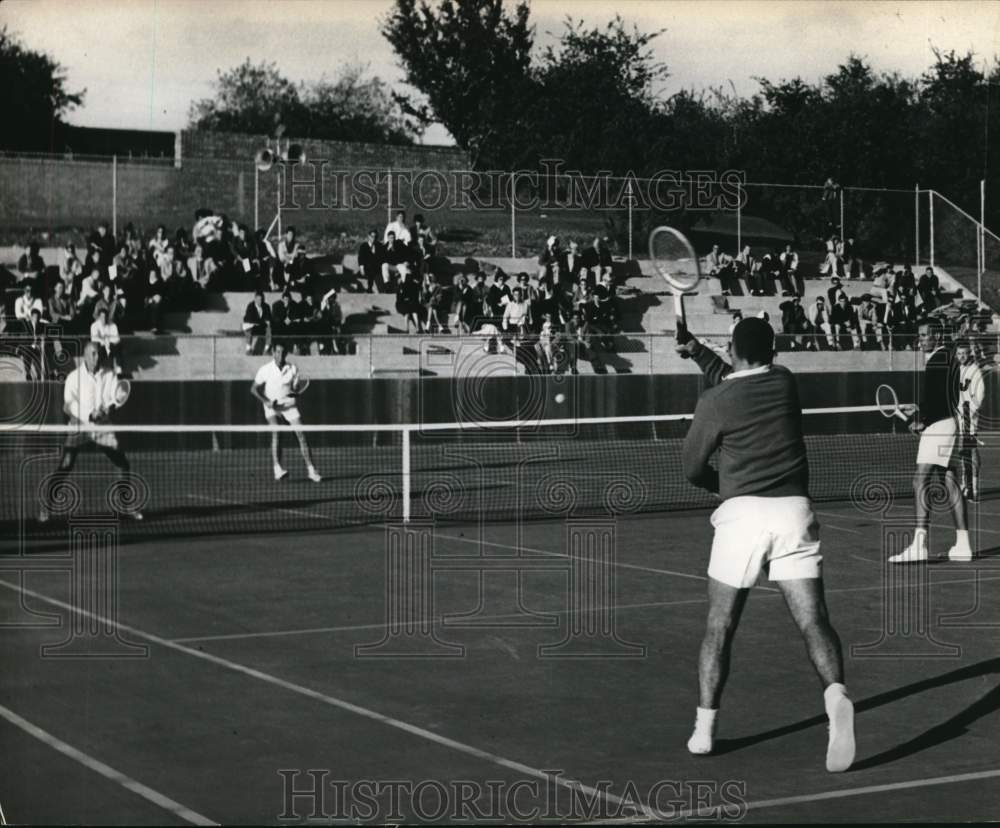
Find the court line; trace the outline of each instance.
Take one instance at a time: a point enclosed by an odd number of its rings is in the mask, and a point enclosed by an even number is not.
[[[385,629],[392,625],[385,622],[366,624],[333,626],[270,631],[223,634],[207,636],[185,637],[170,639],[173,643],[199,643],[204,642],[292,636],[366,630]],[[593,608],[587,612],[602,612],[608,609],[623,610],[663,607],[680,605],[703,604],[707,602],[707,597],[658,602],[649,602]],[[963,578],[934,581],[933,586],[991,581],[1000,579],[1000,575],[975,578]],[[884,590],[883,584],[860,587],[825,588],[825,594]],[[481,620],[499,620],[521,617],[521,614],[511,613],[485,617]],[[540,614],[557,615],[568,615],[572,610],[538,610]],[[443,617],[430,620],[434,626],[448,626]],[[769,593],[766,597],[780,597],[780,590]],[[911,589],[921,585],[913,584],[903,588]],[[455,629],[463,629],[459,625],[455,625]]]
[[[436,532],[434,537],[468,543],[483,545],[563,558],[572,558],[564,553],[516,546],[494,542],[441,534]],[[707,576],[671,570],[656,568],[616,561],[614,566],[657,574],[662,574],[702,581],[708,581]],[[330,517],[317,512],[281,507],[270,507],[275,511],[332,521]],[[196,494],[188,494],[190,498],[230,505],[238,505],[238,501]],[[374,523],[368,525],[386,529],[389,525],[382,523]],[[768,587],[762,586],[758,588],[768,591],[778,591]]]
[[[545,771],[453,739],[374,710],[270,674],[225,658],[177,643],[137,628],[83,609],[19,585],[0,579],[0,586],[97,622],[157,645],[188,655],[234,672],[291,692],[453,750],[480,760],[538,779],[561,786],[572,792],[582,792],[590,796],[597,797],[612,805],[634,809],[652,817],[650,810],[608,792],[592,787],[573,779],[553,776]]]
[[[992,770],[925,778],[836,790],[762,800],[745,803],[746,811],[759,810],[790,805],[808,803],[902,790],[960,783],[1000,777],[1000,768]],[[685,819],[693,817],[718,816],[719,805],[708,808],[688,808],[670,815],[672,819]],[[657,821],[655,816],[646,815],[645,817],[624,817],[587,824],[632,824],[646,820]]]
[[[391,624],[385,622],[366,624],[307,628],[273,631],[224,634],[209,636],[174,638],[170,640],[176,643],[190,643],[212,641],[237,640],[252,638],[277,637],[388,628]],[[653,602],[590,608],[587,612],[592,613],[610,610],[623,610],[662,607],[689,604],[704,603],[706,599],[702,597],[671,601]],[[523,613],[508,613],[499,615],[479,617],[477,621],[501,621],[505,619],[523,617]],[[433,626],[451,626],[455,629],[470,629],[459,624],[449,624],[446,620],[446,616],[429,620]],[[541,615],[567,615],[578,610],[534,610]]]
[[[0,705],[0,716],[26,733],[53,749],[132,792],[155,805],[194,825],[214,826],[219,824],[188,808],[70,745],[15,713],[7,707]]]

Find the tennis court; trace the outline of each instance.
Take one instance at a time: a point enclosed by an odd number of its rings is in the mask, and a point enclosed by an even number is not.
[[[100,589],[102,570],[74,568],[65,550],[87,521],[70,517],[38,528],[24,509],[4,509],[4,527],[22,526],[26,540],[0,557],[0,617],[6,655],[0,709],[4,751],[2,800],[7,821],[155,824],[396,821],[565,821],[733,819],[746,821],[991,819],[1000,805],[994,742],[1000,704],[996,628],[1000,617],[1000,527],[996,448],[983,447],[984,498],[969,511],[979,561],[885,569],[886,549],[910,525],[909,475],[917,443],[874,414],[817,416],[808,439],[825,548],[828,601],[844,646],[849,686],[858,710],[859,757],[851,772],[833,777],[822,768],[827,734],[821,692],[779,593],[765,582],[755,589],[740,627],[713,757],[693,758],[685,749],[696,700],[696,655],[702,629],[711,504],[679,482],[677,422],[593,423],[553,440],[511,431],[501,440],[457,439],[455,433],[310,433],[325,482],[311,485],[288,447],[289,480],[270,482],[265,434],[225,428],[155,436],[140,428],[120,435],[145,486],[145,521],[121,524],[115,536],[114,591]],[[23,490],[33,495],[57,458],[58,433],[9,442]],[[107,464],[98,453],[80,458],[77,510],[99,515]],[[948,515],[940,513],[932,523],[931,551],[943,553],[951,541]],[[288,795],[317,781],[324,798]],[[412,521],[400,522],[405,487]],[[91,533],[106,525],[88,517]]]

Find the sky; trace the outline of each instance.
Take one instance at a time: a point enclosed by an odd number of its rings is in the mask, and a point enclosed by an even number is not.
[[[19,35],[29,48],[46,52],[65,67],[70,90],[86,88],[85,104],[67,117],[75,125],[175,131],[186,126],[190,101],[210,96],[216,72],[237,66],[245,59],[276,62],[284,75],[296,82],[336,77],[344,62],[368,64],[371,73],[402,87],[403,73],[378,27],[393,5],[389,0],[40,0],[3,0],[0,4],[0,25]],[[655,56],[668,65],[671,75],[658,91],[665,96],[680,90],[724,86],[746,96],[758,90],[754,76],[776,81],[800,76],[813,83],[834,70],[853,50],[877,69],[918,77],[933,61],[932,47],[961,53],[971,50],[982,60],[1000,54],[1000,0],[917,2],[839,2],[835,0],[744,0],[621,0],[613,4],[596,0],[532,0],[532,20],[536,27],[536,49],[553,42],[568,15],[592,25],[603,25],[616,13],[645,31],[666,30],[654,43]],[[452,143],[447,131],[437,125],[424,134],[424,144]]]

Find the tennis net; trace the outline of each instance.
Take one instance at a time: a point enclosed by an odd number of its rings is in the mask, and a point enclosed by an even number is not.
[[[112,463],[92,444],[83,445],[72,473],[55,486],[53,478],[66,437],[79,434],[79,427],[0,424],[0,514],[5,538],[65,536],[68,521],[120,518],[124,535],[184,535],[314,530],[410,519],[466,521],[609,516],[715,506],[717,499],[686,482],[681,467],[681,448],[691,415],[655,416],[352,426],[314,425],[302,427],[322,482],[310,482],[294,433],[286,426],[164,426],[126,425],[90,427],[94,434],[114,433],[133,470],[124,484]],[[817,501],[865,497],[865,486],[888,487],[896,495],[908,492],[918,442],[899,423],[879,416],[874,405],[806,410],[804,420],[811,470],[811,493]],[[279,435],[286,478],[275,481],[269,445],[275,430]],[[41,524],[37,514],[45,502],[52,519]],[[136,507],[145,515],[141,522],[123,518]]]

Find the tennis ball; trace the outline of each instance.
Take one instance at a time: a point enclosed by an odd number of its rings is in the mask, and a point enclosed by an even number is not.
[[[561,404],[565,402],[566,396],[562,393],[557,393],[554,398],[556,403]]]

